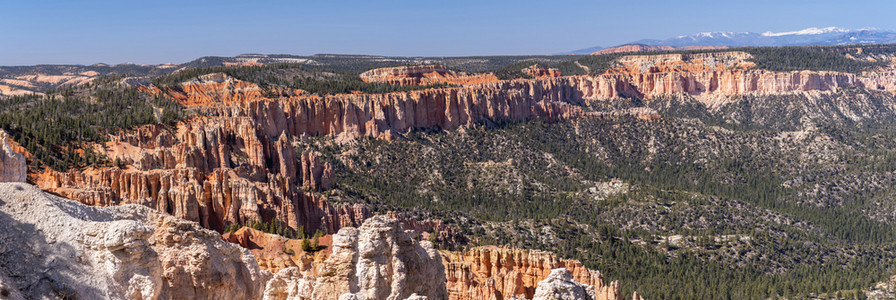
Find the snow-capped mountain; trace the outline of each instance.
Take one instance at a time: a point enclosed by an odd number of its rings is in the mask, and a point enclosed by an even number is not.
[[[709,45],[737,47],[742,46],[788,46],[813,45],[867,44],[890,43],[896,42],[896,31],[869,28],[853,30],[835,27],[818,28],[813,27],[797,31],[756,33],[750,32],[706,32],[693,35],[681,36],[669,39],[661,40],[647,39],[634,42],[635,44],[681,46]]]
[[[850,32],[850,30],[836,27],[830,27],[822,28],[813,27],[797,31],[785,32],[776,33],[769,31],[761,35],[766,36],[775,36],[798,35],[814,35],[830,33],[835,32],[839,33]]]
[[[764,33],[744,32],[706,32],[690,35],[685,35],[662,40],[654,39],[643,39],[627,44],[638,44],[654,46],[672,46],[676,47],[689,46],[726,46],[731,47],[754,46],[791,46],[824,45],[869,44],[887,44],[896,43],[896,31],[871,28],[856,29],[856,30],[833,27],[819,28],[814,27],[801,30],[782,32],[773,32],[769,31]]]

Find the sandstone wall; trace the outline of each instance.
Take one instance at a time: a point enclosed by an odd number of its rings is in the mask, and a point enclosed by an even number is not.
[[[451,299],[510,299],[515,296],[524,296],[528,299],[532,299],[539,282],[547,278],[554,269],[563,268],[569,271],[576,282],[593,286],[596,299],[622,299],[617,282],[605,283],[602,275],[597,271],[587,269],[579,261],[562,259],[549,252],[533,250],[511,249],[488,246],[473,249],[467,252],[443,252],[443,261],[447,274],[447,286]]]
[[[476,74],[456,73],[439,64],[434,64],[430,65],[420,65],[392,67],[373,69],[360,74],[361,79],[366,82],[370,82],[383,83],[395,85],[421,85],[444,84],[451,84],[460,85],[475,84],[499,81],[493,74]]]
[[[265,299],[407,299],[418,295],[430,299],[447,299],[445,287],[445,273],[439,253],[427,242],[418,242],[413,239],[415,234],[403,231],[397,219],[378,217],[369,218],[360,228],[343,228],[332,238],[332,251],[324,261],[316,261],[305,271],[295,267],[282,270],[268,283],[265,292]]]
[[[278,272],[267,286],[266,299],[285,299],[289,297],[303,297],[315,299],[334,299],[348,293],[355,295],[360,299],[383,299],[387,296],[401,295],[396,299],[403,299],[414,293],[436,299],[549,299],[539,296],[538,291],[543,289],[543,294],[564,293],[564,286],[580,291],[587,290],[589,296],[580,299],[622,299],[617,282],[606,284],[600,272],[586,269],[579,261],[562,259],[549,252],[502,248],[493,246],[479,247],[466,252],[443,251],[436,253],[429,242],[418,242],[419,235],[411,230],[404,229],[406,222],[387,216],[378,216],[367,220],[359,229],[343,228],[335,236],[322,238],[320,244],[331,246],[315,254],[307,254],[295,249],[293,255],[281,249],[297,247],[298,240],[291,240],[245,228],[223,237],[227,240],[250,249],[262,269]],[[426,287],[422,290],[409,290],[407,284]],[[550,277],[559,270],[568,275]],[[404,273],[395,273],[397,269],[405,269]],[[641,299],[635,293],[632,299]],[[445,273],[435,275],[434,270]],[[405,267],[395,268],[397,264]]]

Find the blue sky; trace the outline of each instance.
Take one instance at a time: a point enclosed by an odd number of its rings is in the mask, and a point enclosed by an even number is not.
[[[853,29],[869,27],[896,29],[896,1],[766,0],[736,1],[569,1],[565,0],[519,1],[349,1],[329,0],[307,1],[164,1],[88,1],[2,0],[0,20],[0,65],[124,63],[178,63],[209,55],[230,56],[245,53],[289,54],[306,55],[322,53],[435,56],[522,54],[547,54],[595,46],[611,46],[646,38],[663,38],[708,31],[788,31],[814,27],[834,26]]]

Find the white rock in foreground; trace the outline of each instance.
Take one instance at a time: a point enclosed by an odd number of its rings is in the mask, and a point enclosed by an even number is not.
[[[143,206],[127,205],[112,207],[92,207],[48,194],[28,184],[16,183],[0,183],[0,250],[0,288],[10,289],[13,297],[20,294],[27,298],[128,299],[258,299],[270,274],[259,270],[253,256],[246,250],[222,240],[217,233],[201,228],[198,224],[178,219]]]
[[[416,242],[413,233],[403,231],[397,219],[378,216],[366,220],[360,228],[342,228],[333,238],[332,254],[323,262],[316,266],[317,276],[302,273],[296,267],[280,270],[268,284],[265,291],[265,299],[330,299],[337,300],[408,299],[447,299],[448,295],[445,283],[445,273],[440,254],[435,250],[430,242]]]
[[[594,294],[594,290],[592,286],[578,283],[573,280],[569,271],[564,268],[560,268],[552,270],[550,275],[544,280],[539,283],[534,295],[533,300],[588,300],[595,299]]]

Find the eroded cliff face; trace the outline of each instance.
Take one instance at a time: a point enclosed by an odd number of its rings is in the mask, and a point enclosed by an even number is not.
[[[96,208],[50,195],[32,186],[21,183],[1,183],[0,188],[0,224],[6,230],[0,230],[0,278],[3,286],[29,298],[134,299],[253,299],[261,297],[264,285],[271,273],[260,270],[248,250],[221,240],[218,234],[192,223],[138,205],[129,205],[107,208]]]
[[[540,282],[546,279],[554,269],[562,268],[568,270],[572,279],[576,282],[593,287],[595,299],[622,299],[617,282],[605,283],[602,275],[597,271],[587,269],[578,261],[558,258],[555,254],[543,251],[501,248],[493,246],[477,247],[467,252],[443,252],[443,261],[447,274],[447,286],[451,299],[510,299],[515,296],[522,296],[528,299],[532,299]]]
[[[29,176],[39,187],[87,204],[105,206],[133,203],[140,204],[219,230],[232,223],[245,224],[248,220],[278,221],[294,229],[304,227],[309,233],[319,229],[332,234],[346,226],[358,226],[371,215],[365,205],[331,204],[324,192],[338,185],[333,165],[313,151],[296,151],[309,136],[328,136],[338,142],[349,143],[359,138],[393,139],[414,128],[449,129],[481,122],[540,120],[550,122],[585,117],[624,114],[652,120],[660,116],[645,106],[611,112],[585,112],[583,105],[590,101],[599,101],[623,97],[649,97],[685,93],[712,107],[732,101],[732,96],[755,93],[826,92],[849,86],[870,86],[889,91],[895,87],[892,71],[881,70],[860,75],[829,72],[773,72],[755,69],[745,52],[721,52],[708,54],[640,55],[621,58],[610,70],[599,76],[552,77],[489,82],[446,88],[383,94],[308,95],[300,91],[265,91],[257,85],[237,80],[222,74],[210,74],[164,91],[179,101],[205,113],[173,126],[145,126],[110,138],[110,142],[95,148],[112,160],[120,160],[125,167],[63,172],[46,171]],[[442,229],[429,228],[421,232],[439,232],[440,240],[453,239]],[[433,66],[427,70],[401,71],[408,74],[436,70]],[[396,73],[377,71],[378,77]]]
[[[296,267],[300,270],[307,272],[315,272],[310,268],[314,267],[313,262],[317,261],[319,262],[325,260],[331,250],[331,244],[332,236],[326,236],[319,238],[319,246],[324,248],[325,250],[314,253],[304,252],[301,245],[302,241],[295,239],[290,239],[277,235],[265,233],[248,227],[244,227],[235,232],[222,234],[222,238],[226,241],[239,245],[249,250],[255,257],[260,269],[276,273],[284,269],[291,267]]]
[[[498,81],[497,77],[492,74],[471,74],[454,72],[439,64],[434,64],[430,65],[420,65],[380,68],[367,71],[360,74],[361,79],[366,82],[384,83],[398,85],[422,85],[445,84],[453,84],[460,85],[475,84]]]
[[[731,102],[734,96],[758,94],[800,93],[807,92],[832,92],[847,87],[864,87],[891,92],[896,92],[894,84],[894,66],[889,67],[860,75],[827,71],[804,71],[778,72],[756,69],[754,63],[747,61],[752,55],[742,52],[726,52],[691,54],[637,55],[621,57],[607,72],[593,79],[602,84],[592,85],[598,90],[592,93],[599,99],[606,99],[620,97],[634,97],[646,99],[675,94],[687,94],[694,97],[711,109]]]
[[[415,233],[403,231],[397,219],[385,217],[374,217],[369,219],[359,228],[343,228],[333,236],[331,254],[323,261],[314,261],[312,266],[303,271],[295,267],[282,270],[267,284],[264,295],[265,299],[411,299],[415,297],[425,297],[429,299],[446,299],[445,274],[440,255],[429,242],[418,242],[414,240]]]
[[[345,228],[335,235],[322,238],[320,243],[328,247],[314,254],[301,252],[297,241],[245,228],[231,234],[225,234],[224,239],[248,248],[254,254],[262,269],[276,272],[274,278],[268,283],[265,294],[266,299],[334,299],[350,295],[359,299],[405,299],[414,294],[432,299],[553,299],[539,297],[538,290],[544,290],[543,295],[563,294],[571,289],[578,291],[588,291],[587,296],[573,299],[622,299],[617,281],[605,285],[603,276],[599,272],[587,269],[579,261],[562,259],[549,252],[502,248],[493,246],[479,247],[466,252],[434,251],[430,242],[419,242],[424,237],[406,227],[407,222],[388,216],[379,216],[368,219],[359,229]],[[641,299],[635,293],[632,299]]]
[[[741,52],[723,52],[706,54],[675,54],[627,56],[617,60],[616,65],[599,77],[613,78],[631,87],[617,96],[633,96],[647,99],[665,95],[683,93],[694,96],[709,107],[725,103],[732,96],[754,93],[769,93],[803,91],[827,91],[846,86],[855,86],[858,82],[854,75],[841,73],[808,71],[792,72],[774,72],[756,69],[754,64],[748,61],[751,55]]]
[[[522,72],[535,78],[552,77],[559,77],[563,75],[558,69],[554,68],[547,68],[537,64],[530,66],[521,70]]]
[[[166,94],[179,100],[185,105],[190,106],[208,106],[225,105],[238,102],[243,102],[260,100],[265,98],[265,90],[256,84],[239,80],[231,77],[223,73],[213,73],[200,76],[194,80],[188,81],[173,85],[165,90]],[[305,91],[299,90],[278,88],[268,91],[273,94],[280,93],[291,95],[303,94]],[[157,89],[153,88],[146,91],[161,92]]]
[[[343,228],[329,240],[320,239],[327,249],[314,254],[306,254],[293,249],[296,242],[245,228],[227,237],[251,250],[226,242],[215,232],[201,228],[196,223],[183,220],[135,204],[104,208],[92,207],[48,194],[30,185],[3,183],[0,187],[0,225],[13,230],[0,231],[0,287],[13,297],[43,298],[72,297],[90,299],[421,299],[456,299],[446,287],[448,283],[443,255],[428,242],[418,242],[418,233],[403,229],[399,219],[383,216],[371,217],[358,228]],[[594,292],[593,288],[567,277],[560,278],[546,277],[536,291],[545,290],[555,294],[568,285]],[[271,265],[264,259],[277,252],[299,252],[290,262],[282,265]],[[281,268],[275,275],[259,268],[258,262],[267,267]]]
[[[201,107],[206,114],[169,127],[156,125],[145,126],[121,135],[111,137],[109,142],[95,149],[113,160],[121,161],[125,168],[109,168],[64,172],[47,171],[32,175],[32,180],[41,188],[90,205],[108,206],[131,203],[145,205],[218,231],[232,223],[245,224],[248,220],[279,221],[295,230],[302,226],[311,233],[317,229],[333,234],[344,226],[358,226],[371,214],[361,205],[332,205],[320,192],[336,185],[333,164],[321,160],[316,152],[295,150],[301,138],[309,136],[330,136],[345,143],[361,137],[385,138],[416,128],[451,128],[487,120],[504,121],[535,119],[554,121],[577,117],[583,114],[580,107],[567,103],[568,99],[581,99],[576,90],[558,81],[520,81],[498,82],[475,86],[374,95],[284,96],[276,99],[260,98],[256,88],[232,88],[245,85],[232,79],[214,77],[200,84],[209,91],[176,94],[183,103]]]

